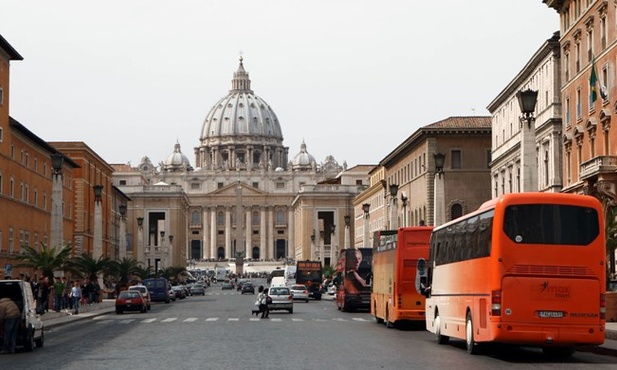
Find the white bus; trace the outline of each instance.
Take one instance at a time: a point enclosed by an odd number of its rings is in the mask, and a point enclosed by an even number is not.
[[[285,282],[286,286],[291,287],[291,286],[296,284],[296,272],[297,268],[294,264],[294,266],[285,266],[284,273]]]

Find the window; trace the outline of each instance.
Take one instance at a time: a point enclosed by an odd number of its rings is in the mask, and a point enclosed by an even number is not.
[[[220,225],[224,225],[224,216],[223,212],[218,212],[217,215],[217,224]]]
[[[566,97],[565,102],[565,120],[566,126],[570,126],[571,125],[570,114],[570,97]]]
[[[278,210],[276,214],[276,224],[279,225],[283,225],[286,223],[285,220],[285,212],[281,210]]]
[[[462,168],[461,161],[461,151],[459,150],[452,150],[451,153],[451,169],[460,169]]]
[[[255,225],[259,225],[260,219],[259,213],[258,211],[254,211],[253,213],[252,211],[252,224]]]
[[[570,77],[569,66],[570,61],[569,57],[569,53],[565,53],[564,56],[564,70],[565,80],[568,81]]]
[[[577,120],[581,120],[582,118],[582,112],[581,95],[581,91],[579,87],[576,92],[576,108]]]
[[[2,87],[0,87],[0,106],[3,105],[4,105],[4,88]],[[1,136],[0,138],[1,140]]]
[[[199,190],[200,188],[200,183],[196,182],[194,182],[190,184],[191,189],[194,190]]]
[[[580,72],[580,68],[581,64],[580,60],[581,58],[581,47],[580,42],[578,42],[576,43],[575,52],[575,70],[577,73]]]
[[[258,189],[259,187],[259,183],[257,182],[253,182],[252,185],[254,188]]]
[[[587,33],[587,57],[589,62],[591,62],[593,58],[593,41],[594,43],[593,34],[593,29],[589,29]]]
[[[127,185],[127,184],[126,180],[120,180],[119,183],[119,185],[123,186]]]
[[[3,129],[4,128],[0,127],[0,142],[3,142]]]
[[[217,184],[217,188],[219,189],[223,188],[224,184],[222,182],[218,182]]]
[[[198,211],[193,211],[191,217],[191,223],[195,225],[200,223],[200,215]]]
[[[602,98],[603,101],[607,101],[609,97],[608,93],[610,90],[608,85],[609,81],[608,75],[609,76],[608,66],[603,66],[602,69],[599,84],[600,94]]]
[[[277,182],[276,185],[276,189],[284,189],[285,187],[285,183],[283,182]]]

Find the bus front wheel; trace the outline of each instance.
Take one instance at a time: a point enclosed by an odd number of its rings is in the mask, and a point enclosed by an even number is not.
[[[436,339],[438,344],[447,344],[449,341],[449,337],[441,334],[441,326],[439,313],[437,312],[436,316],[434,320],[435,331]]]
[[[478,354],[478,346],[474,338],[474,330],[471,312],[467,312],[466,325],[466,348],[468,353],[472,355]]]

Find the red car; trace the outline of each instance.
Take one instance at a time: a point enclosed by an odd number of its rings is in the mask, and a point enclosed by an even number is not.
[[[142,313],[147,313],[147,305],[146,301],[142,295],[138,290],[127,290],[121,292],[117,299],[115,305],[117,314],[121,314],[125,311],[138,311]]]

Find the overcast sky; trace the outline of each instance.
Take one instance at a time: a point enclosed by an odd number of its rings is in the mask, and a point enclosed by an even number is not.
[[[341,165],[376,164],[420,127],[451,116],[489,115],[486,107],[513,78],[547,39],[559,28],[559,15],[539,0],[504,1],[488,0],[460,1],[366,0],[173,0],[120,0],[94,1],[4,0],[0,6],[0,33],[25,59],[11,63],[10,115],[45,141],[83,141],[109,163],[130,163],[136,166],[145,155],[156,165],[172,153],[176,141],[195,166],[193,148],[198,146],[203,121],[214,104],[231,90],[231,81],[241,53],[255,93],[272,107],[280,122],[290,159],[299,151],[302,140],[319,163],[331,154]]]

